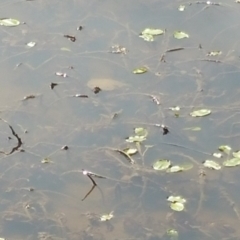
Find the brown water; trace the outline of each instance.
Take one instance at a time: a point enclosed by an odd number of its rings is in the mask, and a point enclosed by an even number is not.
[[[0,27],[1,46],[0,50],[1,86],[0,91],[1,113],[0,132],[1,153],[0,188],[0,202],[1,220],[0,237],[8,239],[163,239],[238,239],[240,235],[239,229],[240,213],[239,198],[238,167],[230,168],[223,167],[219,171],[203,168],[202,161],[215,158],[211,155],[221,145],[230,145],[234,151],[239,149],[239,44],[240,5],[234,2],[222,1],[221,6],[199,2],[185,3],[178,1],[82,1],[46,1],[42,0],[28,1],[4,1],[0,3],[1,17],[14,18],[26,23],[16,27]],[[126,143],[125,138],[132,135],[134,127],[145,127],[148,131],[147,140],[140,145],[140,152],[132,157],[136,163],[132,165],[127,159],[116,151],[136,145]],[[159,158],[171,159],[175,163],[190,163],[194,166],[191,170],[173,174],[152,170],[152,164]],[[166,34],[156,37],[154,42],[147,42],[137,36],[146,27],[166,29]],[[188,200],[182,213],[171,210],[166,199],[170,195],[181,195]],[[82,168],[106,177],[102,179],[95,178],[98,186],[82,201],[93,185],[90,179],[81,173]],[[212,114],[203,118],[192,118],[188,113],[199,108],[212,109]],[[177,40],[172,37],[174,30],[185,31],[191,36],[187,39]],[[118,44],[126,48],[127,54],[111,54],[111,47]],[[114,218],[106,222],[99,221],[101,215],[114,211]],[[149,72],[140,75],[132,74],[134,68],[146,66]],[[11,131],[10,126],[24,143],[12,153],[8,154],[19,142]],[[171,132],[165,136],[156,124],[166,124]],[[178,105],[182,108],[177,118],[168,108]],[[214,58],[206,56],[207,52],[221,50],[223,54]],[[171,237],[166,234],[168,229],[176,229],[179,237]],[[76,42],[69,41],[64,35],[76,36]],[[186,4],[185,12],[177,11],[180,4]],[[94,85],[103,89],[96,95],[93,91]],[[185,128],[201,127],[202,131],[190,131]],[[185,49],[166,53],[163,59],[164,52],[180,47]],[[161,105],[154,103],[152,96],[159,97]],[[30,49],[25,45],[32,41],[37,45]],[[66,73],[68,77],[56,76],[56,72]],[[88,95],[88,98],[76,97],[76,94]],[[50,88],[51,83],[57,83],[54,89]],[[46,158],[51,162],[41,163]],[[223,159],[214,159],[222,164]],[[83,26],[83,30],[77,30],[78,26]],[[68,150],[60,149],[66,145]],[[36,97],[24,100],[28,96]]]

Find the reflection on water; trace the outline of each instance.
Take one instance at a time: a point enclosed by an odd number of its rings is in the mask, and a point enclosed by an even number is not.
[[[1,237],[8,239],[152,239],[239,239],[240,206],[237,201],[239,197],[238,168],[224,168],[219,171],[203,169],[202,162],[207,159],[214,159],[212,155],[220,145],[230,145],[234,151],[239,149],[238,95],[239,61],[238,3],[223,1],[220,5],[209,2],[192,2],[187,4],[177,1],[141,1],[137,3],[129,1],[50,1],[37,0],[33,1],[2,1],[0,5],[5,17],[15,18],[25,23],[13,28],[1,27],[0,35],[2,40],[0,65],[2,74],[0,81],[1,118],[7,120],[0,122],[1,163],[0,182]],[[178,173],[168,173],[152,169],[152,164],[159,159],[170,159],[173,164],[191,164],[194,168]],[[165,34],[155,38],[155,42],[147,42],[137,36],[145,27],[166,29]],[[126,143],[126,138],[132,135],[134,127],[144,127],[148,132],[147,140],[140,144]],[[166,199],[171,195],[180,195],[188,200],[182,213],[171,210]],[[212,109],[212,114],[204,118],[193,118],[189,116],[190,111],[202,108]],[[97,184],[90,193],[93,182],[87,175],[82,174],[82,168],[106,177],[102,179],[94,178]],[[175,30],[187,32],[191,38],[178,40],[172,36]],[[111,47],[117,44],[127,49],[125,53],[111,54]],[[126,147],[137,148],[138,153],[129,158],[123,151]],[[132,74],[133,69],[143,66],[148,68],[147,74]],[[114,218],[105,222],[100,222],[100,215],[113,212]],[[171,132],[165,135],[157,125],[166,124]],[[206,55],[212,51],[223,51],[220,56],[210,57]],[[180,114],[168,109],[174,106],[181,106]],[[64,35],[76,36],[76,42],[69,41]],[[13,131],[20,137],[23,145],[16,148],[18,140]],[[166,233],[174,228],[179,234],[171,236]],[[180,4],[187,5],[184,12],[177,11]],[[219,163],[232,156],[224,154],[223,159],[215,159]],[[35,41],[37,46],[29,48],[26,44]],[[201,131],[191,131],[191,127],[201,127]],[[100,87],[100,93],[94,93],[94,87]],[[159,99],[160,104],[154,103],[154,98]],[[6,154],[15,148],[14,154]],[[51,89],[51,83],[57,84]],[[132,158],[136,164],[130,164]]]

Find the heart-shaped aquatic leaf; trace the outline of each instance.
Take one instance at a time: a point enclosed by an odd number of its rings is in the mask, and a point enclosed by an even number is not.
[[[144,39],[145,41],[152,42],[154,41],[154,39],[153,35],[145,34],[143,35],[139,35],[139,37]]]
[[[203,117],[208,115],[211,114],[211,110],[207,109],[199,109],[201,110],[197,110],[190,113],[191,116],[194,117]]]
[[[212,52],[208,52],[207,55],[208,56],[217,56],[222,54],[222,52],[220,51],[210,51]]]
[[[4,19],[0,19],[0,25],[10,27],[12,27],[20,25],[20,21],[16,20],[17,19],[7,18],[2,18]]]
[[[170,204],[170,208],[175,211],[183,211],[184,209],[184,204],[180,202],[173,202]]]
[[[220,153],[213,153],[212,155],[217,158],[222,158],[224,156]]]
[[[139,67],[141,68],[137,68],[133,70],[133,73],[136,74],[142,74],[147,72],[149,70],[145,67]]]
[[[144,136],[145,138],[148,134],[148,131],[145,129],[141,127],[138,127],[134,129],[135,134],[139,136]]]
[[[175,31],[174,34],[174,38],[178,39],[189,38],[189,35],[186,33],[182,31]]]
[[[167,168],[167,172],[171,173],[175,173],[189,170],[194,166],[191,164],[180,164],[182,165],[177,165],[171,166],[168,170]]]
[[[216,170],[220,170],[221,168],[221,166],[216,162],[212,160],[205,160],[203,164],[205,167]]]
[[[221,147],[220,145],[218,149],[222,152],[227,153],[225,154],[230,154],[231,148],[230,146],[226,145],[221,145]]]
[[[185,199],[180,196],[169,196],[167,200],[167,201],[171,202],[170,207],[172,210],[177,211],[182,211],[184,208],[184,204],[186,203],[186,199]]]
[[[110,212],[109,214],[105,214],[100,217],[100,221],[108,221],[112,219],[114,217],[113,212],[114,211]]]
[[[236,151],[232,153],[233,157],[236,158],[240,158],[240,151]]]
[[[178,231],[174,229],[168,229],[167,231],[167,235],[171,237],[177,237],[178,235]]]
[[[147,28],[143,30],[141,34],[144,35],[150,35],[155,36],[160,35],[164,33],[164,30],[151,28]]]
[[[170,196],[166,199],[170,202],[179,202],[184,204],[185,202],[186,204],[186,199],[180,196]]]
[[[232,167],[239,166],[240,164],[240,158],[232,158],[232,159],[224,161],[223,164],[224,166],[228,167]]]
[[[180,5],[178,8],[179,11],[184,11],[185,9],[185,5]]]
[[[166,159],[161,159],[157,161],[153,164],[152,168],[153,166],[153,169],[158,170],[164,170],[168,169],[171,165],[171,161]]]
[[[137,153],[139,151],[135,148],[127,148],[122,151],[128,155],[133,155]]]
[[[132,143],[135,142],[141,142],[146,140],[146,137],[142,136],[135,135],[137,136],[131,136],[126,139],[126,142]]]

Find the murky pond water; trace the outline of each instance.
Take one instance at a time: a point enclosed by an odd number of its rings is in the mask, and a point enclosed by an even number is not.
[[[208,1],[189,2],[173,1],[85,1],[3,0],[0,4],[2,18],[14,18],[22,23],[15,27],[0,26],[1,45],[0,52],[1,83],[0,94],[1,110],[0,132],[0,167],[0,203],[1,219],[0,237],[6,239],[166,239],[238,239],[240,235],[239,227],[240,215],[238,166],[226,167],[224,162],[235,157],[235,164],[239,159],[239,69],[239,38],[240,4],[233,1],[212,2]],[[144,41],[139,35],[146,28],[161,28],[165,33],[155,37],[153,42]],[[175,168],[160,170],[153,169],[153,164],[160,159],[168,159]],[[200,109],[209,109],[212,113],[204,117],[192,117],[189,113]],[[189,38],[177,39],[172,36],[176,30],[189,34]],[[166,200],[170,196],[180,196],[186,199],[186,203],[174,201],[170,203]],[[145,67],[148,71],[143,74],[133,74],[134,69]],[[221,159],[214,157],[212,153],[220,153],[219,146],[225,146]],[[205,167],[203,162],[212,159],[216,165]],[[111,220],[100,221],[104,214]],[[136,153],[132,155],[126,153],[128,148]],[[37,43],[32,48],[26,45],[31,42]],[[180,4],[185,6],[184,11],[179,11]],[[212,170],[217,165],[222,169]],[[179,170],[171,174],[170,169]],[[178,106],[180,110],[169,109]],[[188,168],[178,168],[187,164]],[[103,177],[99,178],[90,172]]]

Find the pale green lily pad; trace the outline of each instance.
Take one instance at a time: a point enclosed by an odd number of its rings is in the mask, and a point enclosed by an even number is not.
[[[185,202],[186,204],[186,199],[180,196],[170,196],[166,199],[170,202],[179,202],[184,204]]]
[[[152,42],[154,41],[154,36],[152,35],[146,34],[144,35],[139,35],[139,37],[144,39],[145,41]]]
[[[148,134],[148,131],[144,128],[140,127],[138,127],[134,129],[135,134],[139,136],[144,136],[145,138]]]
[[[231,149],[232,150],[230,146],[226,145],[222,145],[218,147],[219,150],[227,154],[230,154]]]
[[[141,142],[146,140],[146,137],[142,136],[135,135],[137,136],[131,136],[126,139],[126,142],[132,143],[135,142]]]
[[[202,130],[201,129],[201,127],[191,127],[189,128],[184,128],[184,130],[198,131]]]
[[[211,114],[211,110],[207,109],[199,109],[201,110],[197,110],[190,113],[191,116],[194,117],[203,117],[208,115]]]
[[[208,52],[207,56],[217,56],[222,54],[222,51],[210,51],[212,52]]]
[[[240,158],[232,158],[232,159],[224,161],[223,164],[223,166],[229,167],[233,167],[238,166],[240,165]]]
[[[123,150],[124,154],[125,152],[126,154],[131,156],[132,155],[136,154],[138,151],[136,148],[127,148]]]
[[[176,107],[169,107],[169,110],[176,111],[180,111],[180,107],[178,106],[174,106]]]
[[[181,165],[177,165],[171,166],[171,167],[167,169],[167,172],[171,173],[175,173],[189,170],[194,166],[191,164],[183,164]]]
[[[184,6],[186,5],[180,5],[178,8],[179,11],[184,11],[186,7]]]
[[[168,229],[167,231],[167,235],[173,237],[177,237],[178,235],[178,231],[174,229]]]
[[[240,151],[236,151],[232,153],[233,157],[236,158],[240,158]]]
[[[161,35],[164,33],[164,30],[151,28],[147,28],[143,30],[141,34],[144,35],[150,35],[154,36]]]
[[[51,163],[52,162],[49,158],[45,158],[40,162],[43,163]]]
[[[164,30],[151,28],[146,28],[146,30],[145,28],[139,36],[140,37],[144,39],[145,41],[149,41],[150,42],[154,41],[154,36],[161,35],[164,33]]]
[[[178,39],[189,38],[189,35],[186,33],[182,31],[175,31],[174,34],[174,38]]]
[[[0,19],[0,25],[10,27],[14,27],[20,25],[20,21],[16,20],[18,19],[6,18],[2,18],[4,19]]]
[[[171,202],[170,206],[172,210],[177,211],[182,211],[184,208],[184,204],[186,203],[186,199],[180,196],[169,196],[167,199],[167,201]]]
[[[221,168],[221,166],[216,162],[212,160],[205,160],[203,164],[205,167],[216,170],[220,170]]]
[[[171,166],[168,170],[167,168],[167,172],[173,173],[180,172],[181,172],[185,169],[183,167],[176,165],[175,166]]]
[[[152,167],[154,168],[152,169],[159,170],[164,170],[168,169],[171,165],[171,161],[166,159],[162,159],[158,160],[154,163]]]
[[[142,74],[147,72],[149,70],[145,67],[140,67],[133,70],[134,75],[135,74]]]
[[[213,156],[217,158],[222,158],[224,156],[220,153],[213,153]]]
[[[173,202],[170,204],[170,208],[175,211],[183,211],[184,209],[184,204],[180,202]]]
[[[26,44],[29,48],[31,48],[35,46],[36,44],[36,42],[30,42]]]
[[[108,214],[105,214],[100,217],[100,221],[104,222],[102,221],[108,221],[112,219],[114,217],[113,212],[113,211]]]

